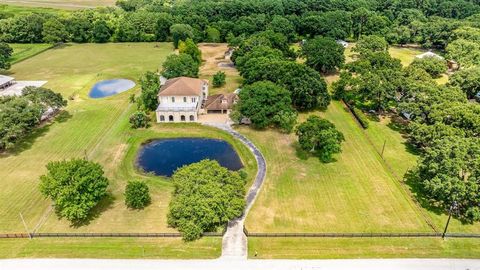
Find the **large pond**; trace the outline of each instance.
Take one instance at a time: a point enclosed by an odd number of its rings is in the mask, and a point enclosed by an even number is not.
[[[101,98],[106,97],[120,93],[128,90],[134,87],[135,86],[135,82],[125,79],[113,79],[111,80],[107,80],[101,81],[95,84],[92,88],[89,94],[90,98]]]
[[[166,176],[169,177],[174,173],[177,168],[207,159],[218,161],[220,165],[231,170],[240,170],[243,166],[238,155],[231,145],[225,141],[216,139],[198,138],[176,138],[172,139],[161,139],[155,140],[143,145],[137,158],[137,165],[146,172],[152,172],[156,175]]]

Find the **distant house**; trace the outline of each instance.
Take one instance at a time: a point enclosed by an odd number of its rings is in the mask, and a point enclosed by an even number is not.
[[[349,46],[349,43],[343,40],[336,40],[337,44],[338,44],[342,45],[345,49],[346,48]]]
[[[445,59],[441,56],[437,54],[430,51],[414,56],[417,58],[421,59],[431,57],[436,58],[442,60],[443,60]]]
[[[198,115],[203,112],[202,106],[208,95],[208,80],[185,77],[180,77],[167,80],[161,86],[157,97],[159,104],[156,110],[157,123],[170,122],[196,122],[198,119]]]
[[[0,90],[1,90],[5,89],[13,84],[14,84],[14,78],[12,77],[7,76],[3,75],[0,75]]]
[[[24,88],[31,86],[36,87],[40,87],[44,85],[48,81],[19,81],[15,80],[15,78],[9,76],[1,75],[0,76],[0,96],[18,96],[22,95],[22,92]]]
[[[225,94],[220,94],[209,96],[206,101],[204,109],[208,113],[228,114],[230,113],[233,106],[238,100],[238,97],[236,93]]]
[[[475,100],[478,102],[480,102],[480,90],[475,96]]]

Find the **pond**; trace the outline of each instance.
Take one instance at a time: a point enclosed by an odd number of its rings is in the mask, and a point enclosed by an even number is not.
[[[90,98],[101,98],[111,96],[128,90],[134,87],[135,86],[135,82],[125,79],[114,79],[110,80],[107,80],[101,81],[95,84],[92,88],[89,94]]]
[[[137,159],[137,163],[140,168],[146,172],[152,172],[156,175],[171,177],[177,168],[194,163],[198,162],[204,159],[216,160],[222,166],[230,170],[236,171],[243,167],[242,163],[238,155],[231,145],[225,141],[216,139],[198,138],[174,138],[170,139],[160,139],[151,141],[143,145],[139,152]]]

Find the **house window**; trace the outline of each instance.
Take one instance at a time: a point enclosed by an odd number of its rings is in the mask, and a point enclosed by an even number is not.
[[[172,104],[173,103],[175,103],[175,97],[171,97]]]
[[[196,102],[196,98],[194,96],[192,99],[191,97],[192,103],[195,103]]]
[[[163,115],[160,116],[160,121],[163,122],[165,121],[165,116]]]
[[[186,121],[186,117],[183,115],[181,115],[181,121],[184,121],[182,122]]]
[[[183,97],[183,102],[186,103],[187,101],[187,97]]]
[[[189,119],[190,121],[194,121],[194,115],[190,115]]]
[[[169,115],[169,122],[173,122],[174,120],[174,119],[173,115]]]

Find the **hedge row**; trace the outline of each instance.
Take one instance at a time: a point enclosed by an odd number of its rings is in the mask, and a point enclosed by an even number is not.
[[[353,106],[352,111],[353,113],[356,118],[359,122],[361,126],[365,129],[367,129],[369,126],[369,121],[365,114],[359,109],[354,107]]]

